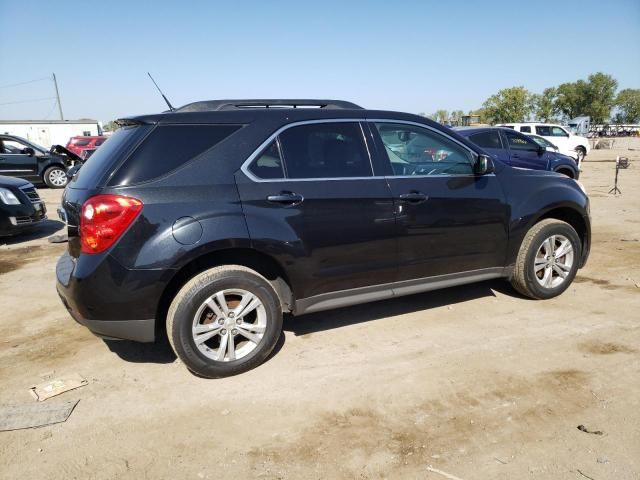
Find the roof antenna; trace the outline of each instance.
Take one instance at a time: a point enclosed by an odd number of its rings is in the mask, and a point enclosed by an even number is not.
[[[149,72],[147,72],[148,75],[166,103],[168,106],[170,111],[174,113],[175,109],[161,90]]]

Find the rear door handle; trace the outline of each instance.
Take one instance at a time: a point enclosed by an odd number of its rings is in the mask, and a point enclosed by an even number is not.
[[[428,200],[428,196],[422,192],[416,191],[411,191],[411,192],[399,195],[400,200],[416,204],[421,203]]]
[[[268,202],[276,203],[286,205],[298,205],[304,201],[304,196],[291,192],[285,192],[287,191],[274,195],[270,195],[266,198]]]

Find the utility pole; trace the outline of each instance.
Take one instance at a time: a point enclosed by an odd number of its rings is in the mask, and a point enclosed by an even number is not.
[[[64,120],[64,118],[59,93],[58,86],[55,73],[53,73],[53,80],[55,88],[56,95],[59,112],[60,116],[60,120]]]

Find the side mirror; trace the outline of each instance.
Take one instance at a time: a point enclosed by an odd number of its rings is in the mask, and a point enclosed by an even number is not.
[[[27,154],[29,156],[33,156],[35,155],[35,151],[33,148],[29,147],[25,147],[22,151],[23,154]]]
[[[477,157],[474,167],[474,174],[479,175],[483,175],[488,174],[493,172],[493,164],[489,156],[482,154]]]
[[[540,145],[538,148],[538,153],[540,156],[547,152],[547,148]]]

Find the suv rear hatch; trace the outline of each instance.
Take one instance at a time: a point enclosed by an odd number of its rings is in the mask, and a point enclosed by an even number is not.
[[[69,183],[62,198],[62,204],[68,228],[68,249],[71,256],[77,258],[81,250],[79,234],[80,214],[82,206],[87,199],[102,192],[113,174],[140,141],[153,129],[153,125],[143,124],[134,124],[121,128],[85,162],[78,172]]]

